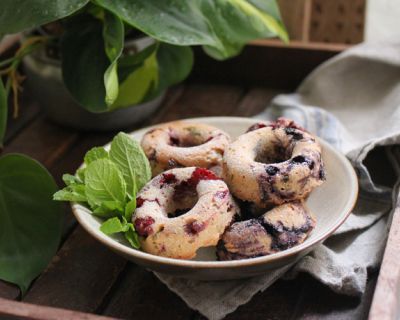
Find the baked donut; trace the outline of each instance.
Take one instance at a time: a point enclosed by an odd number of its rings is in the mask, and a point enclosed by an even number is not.
[[[224,152],[230,142],[230,138],[228,134],[221,130],[212,126],[202,124],[179,121],[171,122],[152,129],[145,134],[141,142],[142,147],[151,164],[153,176],[172,168],[197,166],[210,169],[214,168],[217,172],[221,165]]]
[[[290,120],[281,118],[264,126],[257,125],[256,129],[239,136],[237,140],[232,143],[225,152],[223,162],[223,176],[232,193],[241,200],[253,202],[260,207],[267,207],[305,198],[311,191],[325,180],[325,175],[321,152],[321,147],[313,136]]]
[[[227,229],[217,247],[217,253],[219,260],[236,260],[268,255],[277,252],[290,248],[303,242],[308,236],[315,226],[315,220],[302,201],[296,201],[278,206],[258,218],[234,223]]]
[[[210,171],[203,168],[188,167],[169,170],[155,177],[139,192],[137,199],[137,206],[133,218],[135,229],[139,236],[142,248],[146,252],[157,255],[181,259],[192,259],[200,247],[215,246],[226,228],[232,223],[234,216],[239,210],[230,194],[227,184]]]

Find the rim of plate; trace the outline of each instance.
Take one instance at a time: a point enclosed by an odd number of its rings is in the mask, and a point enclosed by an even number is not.
[[[326,230],[314,239],[283,251],[266,256],[240,260],[226,261],[207,261],[183,260],[153,255],[133,248],[123,244],[102,233],[99,229],[93,228],[91,224],[86,222],[82,215],[89,214],[81,209],[82,206],[76,203],[71,203],[71,207],[74,215],[82,227],[92,236],[105,245],[117,252],[121,252],[125,255],[131,256],[154,263],[190,268],[199,268],[203,269],[210,268],[236,268],[263,264],[281,259],[296,254],[321,242],[334,233],[344,222],[350,214],[356,203],[358,192],[358,179],[353,167],[345,156],[336,150],[326,142],[319,138],[318,139],[324,149],[328,149],[338,157],[350,174],[350,181],[352,193],[350,194],[342,213],[337,219],[331,228]],[[194,121],[199,122],[203,121],[212,122],[219,122],[223,121],[231,123],[243,123],[254,124],[254,122],[266,122],[266,120],[237,117],[200,117],[196,118],[186,118],[178,121]],[[162,122],[153,126],[146,127],[129,133],[130,136],[143,133],[153,127],[160,126]],[[106,149],[110,143],[105,145]],[[86,211],[91,211],[85,207]]]

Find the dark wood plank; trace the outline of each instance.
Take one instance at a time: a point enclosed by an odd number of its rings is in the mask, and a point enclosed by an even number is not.
[[[164,108],[153,120],[155,123],[169,121],[186,118],[209,116],[219,116],[228,115],[232,113],[240,99],[244,93],[244,90],[238,87],[231,86],[217,85],[212,86],[208,85],[198,84],[187,86],[187,87],[179,98],[167,108]]]
[[[114,291],[109,301],[100,312],[105,315],[115,317],[127,319],[142,319],[144,320],[161,319],[170,320],[189,319],[194,313],[178,296],[173,293],[150,272],[140,267],[130,263],[126,271],[119,281],[119,285]]]
[[[54,258],[43,274],[36,282],[23,299],[23,301],[37,304],[70,309],[88,312],[92,312],[96,310],[125,265],[126,261],[109,250],[103,245],[93,238],[88,235],[82,228],[78,227],[69,238]]]
[[[237,107],[234,110],[231,115],[236,116],[246,117],[250,117],[255,115],[265,110],[270,104],[273,98],[277,95],[284,92],[282,89],[260,88],[262,87],[258,88],[250,89],[241,100]]]
[[[18,287],[15,285],[4,281],[0,281],[0,298],[10,299],[11,300],[15,300],[19,299],[20,295],[20,291]]]
[[[396,207],[394,211],[387,243],[380,271],[376,289],[370,311],[369,315],[369,319],[373,320],[377,319],[381,320],[398,319],[400,318],[400,267],[399,263],[400,253],[400,194],[397,199]]]
[[[11,104],[9,110],[6,133],[4,141],[5,141],[5,144],[9,143],[18,133],[30,124],[33,120],[39,116],[40,112],[40,108],[38,104],[30,99],[30,97],[25,94],[23,94],[20,99],[20,110],[19,114],[17,118],[13,118]]]
[[[56,161],[76,142],[79,136],[77,132],[57,126],[49,122],[42,116],[41,116],[19,134],[8,144],[4,147],[4,153],[9,153],[16,152],[23,153],[37,160],[49,168]]]
[[[38,320],[56,320],[60,319],[67,320],[77,319],[84,320],[110,320],[114,318],[112,318],[73,311],[48,307],[38,306],[26,303],[10,301],[10,300],[0,298],[0,319],[5,319],[9,320],[13,319]]]

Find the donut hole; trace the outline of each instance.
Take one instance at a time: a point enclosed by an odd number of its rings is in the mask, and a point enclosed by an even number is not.
[[[271,145],[269,144],[263,147],[259,147],[256,152],[255,161],[261,163],[265,164],[278,163],[284,162],[290,159],[291,157],[291,153],[289,149],[284,147],[280,144],[275,144]]]
[[[193,208],[199,199],[196,189],[196,186],[190,185],[186,183],[182,183],[174,187],[175,188],[172,199],[169,203],[167,210],[167,216],[170,218],[177,217],[185,214]]]
[[[205,137],[197,128],[193,127],[186,127],[180,132],[175,131],[171,130],[169,134],[170,138],[169,145],[177,147],[185,148],[198,146],[204,144],[213,138],[211,137]]]

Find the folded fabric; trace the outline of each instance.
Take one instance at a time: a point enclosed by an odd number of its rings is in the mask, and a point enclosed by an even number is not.
[[[387,235],[388,212],[392,211],[394,195],[398,194],[398,183],[395,187],[376,185],[371,178],[371,174],[363,162],[369,152],[378,146],[388,146],[381,149],[389,159],[398,180],[400,159],[399,145],[400,139],[400,42],[390,44],[361,44],[346,51],[323,64],[308,76],[294,94],[280,95],[275,98],[271,106],[256,118],[271,120],[281,116],[290,118],[331,144],[346,155],[355,167],[359,177],[360,193],[355,209],[350,216],[334,235],[293,266],[286,266],[271,273],[249,279],[218,282],[203,282],[184,279],[158,274],[157,277],[176,293],[191,307],[210,319],[215,320],[221,319],[241,305],[249,301],[254,294],[267,288],[280,277],[293,278],[300,272],[307,272],[336,292],[347,295],[358,296],[364,292],[369,269],[377,267],[380,263]]]

